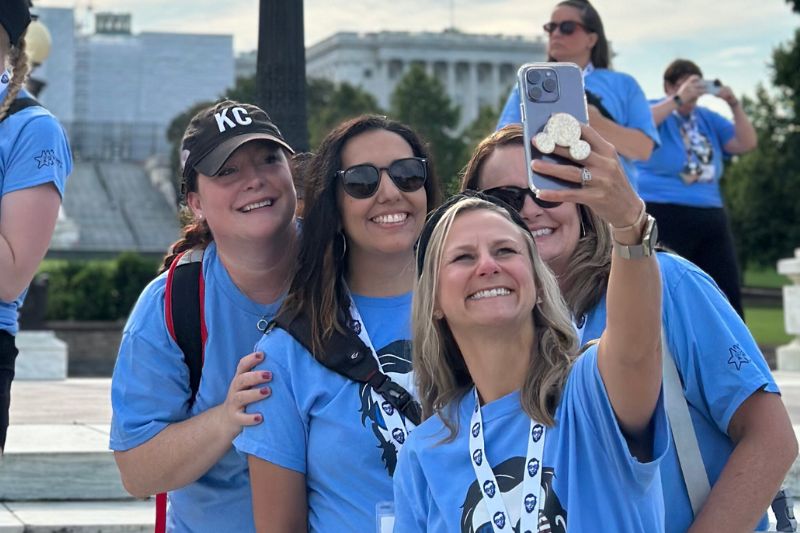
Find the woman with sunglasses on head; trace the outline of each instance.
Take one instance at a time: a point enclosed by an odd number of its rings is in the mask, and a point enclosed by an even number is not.
[[[414,244],[423,226],[427,212],[439,203],[438,182],[425,144],[412,129],[381,116],[363,116],[341,124],[322,141],[305,172],[304,237],[300,253],[298,271],[279,315],[308,321],[309,351],[286,331],[275,327],[257,346],[267,355],[259,370],[273,372],[271,401],[250,408],[271,423],[247,429],[233,442],[249,459],[256,528],[259,533],[311,531],[362,532],[375,530],[377,503],[392,500],[392,478],[399,449],[413,425],[368,385],[353,381],[326,366],[328,344],[336,333],[355,332],[381,366],[377,370],[411,391],[410,313],[414,271]]]
[[[548,35],[548,61],[574,63],[583,69],[585,86],[588,102],[589,124],[618,150],[625,172],[636,191],[637,185],[637,173],[633,161],[646,161],[660,141],[647,100],[636,80],[629,75],[612,70],[610,49],[605,35],[602,21],[597,11],[587,0],[565,0],[557,5],[544,29]],[[500,116],[497,129],[521,122],[519,90],[515,85]]]
[[[717,82],[704,82],[700,68],[690,60],[678,59],[669,64],[664,74],[665,97],[652,101],[651,109],[663,143],[648,161],[636,162],[641,179],[640,195],[647,202],[648,210],[662,223],[662,243],[681,256],[696,264],[714,279],[739,315],[744,318],[740,292],[740,276],[734,244],[719,185],[723,170],[723,158],[748,152],[757,146],[756,131],[731,90]],[[730,106],[734,123],[711,110],[697,105],[698,97],[709,93],[709,89]]]
[[[661,291],[658,265],[651,252],[656,234],[652,218],[641,215],[642,207],[608,202],[588,189],[552,194],[552,200],[579,199],[591,205],[614,227],[615,255],[609,278],[607,331],[578,358],[578,341],[554,275],[539,256],[534,240],[519,213],[491,196],[456,197],[430,217],[419,241],[413,314],[414,362],[425,422],[412,432],[403,450],[395,479],[396,533],[529,531],[638,533],[663,531],[664,508],[657,471],[669,441],[661,390],[660,310]],[[593,178],[630,187],[613,147],[585,125],[581,136],[593,148],[585,163]],[[580,169],[546,163],[542,169],[574,182],[581,182]],[[567,150],[558,147],[557,154],[569,157]]]
[[[29,71],[25,37],[31,18],[28,0],[4,0],[0,9],[0,456],[5,446],[9,417],[11,383],[15,374],[15,361],[18,353],[15,340],[19,328],[18,314],[29,285],[47,250],[55,227],[67,177],[71,173],[72,157],[65,132],[55,117],[37,103],[23,87]]]
[[[251,371],[265,356],[252,350],[262,333],[258,325],[273,318],[293,276],[300,234],[294,216],[296,202],[289,160],[292,151],[269,116],[256,106],[226,100],[199,112],[191,121],[182,140],[183,186],[186,204],[183,213],[188,219],[182,239],[175,243],[165,261],[164,272],[144,289],[126,324],[112,381],[111,397],[113,410],[110,442],[125,488],[137,498],[168,492],[169,502],[166,517],[157,515],[156,533],[254,532],[247,462],[231,446],[243,426],[262,423],[262,417],[244,412],[245,405],[268,398],[270,388],[250,389],[270,381],[269,373]],[[202,349],[202,379],[192,383],[188,354],[182,351],[178,322],[194,324]],[[183,293],[174,289],[179,275],[186,279]],[[190,264],[200,264],[201,273],[192,278]],[[199,292],[204,299],[194,302],[186,295]]]
[[[658,253],[663,289],[663,322],[669,351],[683,383],[683,390],[712,490],[696,522],[673,441],[660,469],[665,499],[670,506],[666,516],[666,533],[699,532],[717,530],[748,532],[767,523],[759,522],[797,454],[797,444],[789,419],[767,365],[749,331],[711,279],[696,266],[672,254]],[[496,132],[479,145],[465,171],[461,188],[481,190],[514,206],[533,234],[540,255],[553,271],[576,324],[579,339],[584,343],[600,337],[606,326],[607,290],[613,253],[611,235],[589,203],[550,202],[554,193],[543,191],[538,200],[528,188],[522,128],[514,124]],[[594,178],[583,187],[585,195],[615,202],[620,209],[633,209],[642,203],[627,183]],[[741,486],[748,486],[748,498],[741,499]]]

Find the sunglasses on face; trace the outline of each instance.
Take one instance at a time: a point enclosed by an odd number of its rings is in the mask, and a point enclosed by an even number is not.
[[[558,28],[561,34],[565,35],[569,35],[573,34],[578,26],[582,28],[586,31],[588,31],[585,25],[579,22],[573,21],[564,21],[560,23],[551,22],[546,23],[543,28],[546,33],[551,34]]]
[[[358,199],[364,199],[373,196],[379,189],[382,170],[386,170],[392,181],[399,190],[409,193],[416,191],[423,187],[427,177],[427,159],[416,157],[395,160],[387,167],[379,167],[369,164],[363,164],[340,170],[336,173],[341,179],[345,192],[352,197]]]
[[[490,189],[483,191],[483,193],[498,199],[506,203],[518,212],[523,209],[526,196],[530,196],[535,204],[544,209],[549,209],[559,206],[563,202],[549,202],[538,199],[534,193],[530,189],[513,186],[505,186]]]

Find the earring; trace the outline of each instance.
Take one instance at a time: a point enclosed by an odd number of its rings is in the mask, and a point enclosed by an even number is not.
[[[346,238],[342,232],[339,232],[339,235],[341,235],[343,244],[343,249],[342,254],[340,259],[344,259],[344,258],[346,254],[347,246],[346,242]]]
[[[441,320],[443,317],[444,316],[442,311],[440,310],[435,310],[433,314],[434,318],[438,319],[436,320]]]
[[[202,220],[203,219],[203,215],[201,214],[197,216],[198,220]]]

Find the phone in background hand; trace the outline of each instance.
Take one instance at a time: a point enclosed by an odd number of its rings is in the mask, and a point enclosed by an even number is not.
[[[556,113],[568,113],[584,124],[588,124],[588,115],[582,70],[574,63],[530,63],[522,66],[518,72],[518,83],[526,159],[528,164],[528,182],[532,191],[545,190],[559,190],[580,188],[581,184],[569,182],[550,176],[534,172],[529,165],[533,160],[538,159],[559,164],[566,164],[582,168],[575,162],[554,154],[543,154],[532,146],[531,141],[535,135],[543,131],[545,126],[552,115]]]
[[[719,79],[711,80],[705,80],[701,80],[704,85],[705,85],[707,94],[712,94],[710,95],[718,96],[722,85]]]

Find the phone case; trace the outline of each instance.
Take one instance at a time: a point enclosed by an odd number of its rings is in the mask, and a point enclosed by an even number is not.
[[[537,173],[532,170],[530,164],[534,159],[541,159],[545,161],[582,167],[573,161],[554,154],[543,154],[532,146],[531,141],[536,134],[542,131],[550,117],[556,113],[568,113],[583,123],[588,124],[588,114],[582,69],[572,63],[530,63],[522,66],[518,71],[518,81],[525,150],[528,166],[528,180],[530,188],[535,192],[539,190],[559,190],[580,188],[581,184],[566,181],[550,176]],[[529,70],[554,71],[557,78],[557,100],[550,102],[535,102],[529,96],[528,91],[533,85],[528,80]]]

